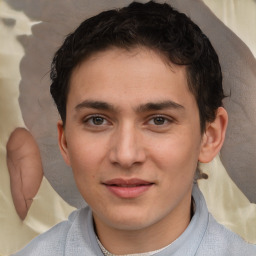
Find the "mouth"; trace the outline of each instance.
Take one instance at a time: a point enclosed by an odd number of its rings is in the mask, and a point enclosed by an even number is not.
[[[129,199],[138,197],[140,196],[150,189],[154,184],[154,183],[139,179],[113,179],[103,183],[109,191],[117,197]]]

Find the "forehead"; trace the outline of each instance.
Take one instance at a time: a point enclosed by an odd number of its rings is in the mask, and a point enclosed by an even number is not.
[[[94,54],[89,58],[85,60],[73,71],[70,82],[70,88],[68,98],[68,104],[71,98],[75,98],[79,101],[87,98],[96,100],[99,98],[107,102],[111,100],[118,104],[128,101],[132,104],[138,102],[143,103],[149,101],[160,100],[172,100],[178,103],[184,101],[186,96],[193,97],[188,88],[186,66],[178,66],[168,62],[161,54],[147,48],[140,47],[129,50],[121,49],[117,48],[113,48],[100,52]]]

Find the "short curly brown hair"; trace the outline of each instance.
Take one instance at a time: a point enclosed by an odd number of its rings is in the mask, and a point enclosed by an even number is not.
[[[50,76],[52,81],[51,88],[51,94],[56,104],[64,125],[66,120],[66,104],[69,87],[69,83],[72,72],[79,64],[94,53],[113,47],[128,49],[138,46],[143,46],[152,49],[159,53],[172,63],[186,66],[188,84],[190,90],[195,97],[199,109],[201,132],[205,130],[206,122],[211,122],[215,120],[217,108],[221,106],[224,95],[222,85],[222,73],[218,57],[208,38],[203,33],[198,26],[194,23],[184,14],[177,11],[167,4],[161,4],[151,1],[145,4],[135,2],[124,8],[106,11],[99,14],[84,21],[74,32],[67,36],[63,44],[56,53],[52,63]]]

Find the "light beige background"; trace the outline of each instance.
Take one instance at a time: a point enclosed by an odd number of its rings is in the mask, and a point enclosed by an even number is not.
[[[55,109],[49,98],[48,88],[49,82],[47,74],[51,57],[65,35],[69,32],[85,18],[102,10],[123,5],[130,1],[73,1],[55,1],[39,0],[35,1],[13,0],[6,1],[0,0],[0,155],[0,255],[8,255],[21,247],[38,234],[45,231],[58,222],[66,218],[74,208],[68,205],[52,188],[45,178],[38,194],[25,221],[21,222],[15,212],[10,192],[8,171],[6,167],[6,153],[5,146],[9,136],[15,127],[26,125],[38,141],[42,154],[46,176],[57,191],[66,201],[78,207],[83,205],[74,185],[71,172],[63,163],[58,153],[52,156],[52,152],[58,152],[57,146],[55,122],[58,117]],[[225,105],[230,113],[231,124],[228,131],[227,140],[222,153],[223,161],[229,173],[246,195],[247,199],[229,178],[218,157],[211,164],[202,166],[203,170],[208,173],[210,179],[200,182],[200,187],[206,198],[209,209],[220,222],[241,235],[248,241],[256,243],[256,207],[247,198],[252,202],[256,203],[256,191],[255,187],[256,179],[256,139],[254,134],[256,123],[256,113],[255,100],[256,90],[253,86],[256,80],[255,59],[252,54],[256,52],[255,41],[256,43],[255,17],[256,3],[252,0],[239,1],[225,0],[221,1],[203,0],[219,18],[249,46],[250,50],[219,21],[201,1],[191,0],[182,0],[178,1],[169,1],[180,10],[184,11],[196,21],[210,38],[219,53],[223,68],[225,89],[235,88],[230,99],[226,100]],[[31,29],[33,24],[33,36]]]

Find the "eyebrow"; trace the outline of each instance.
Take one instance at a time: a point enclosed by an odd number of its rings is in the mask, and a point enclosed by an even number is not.
[[[111,104],[104,102],[100,101],[96,101],[86,100],[78,104],[75,108],[77,110],[84,108],[89,108],[101,110],[114,110],[114,106],[111,105]]]
[[[172,109],[185,109],[184,106],[181,105],[173,101],[169,100],[168,101],[156,102],[151,102],[144,104],[140,105],[137,109],[138,112],[145,112],[155,110]]]
[[[169,100],[165,101],[157,102],[151,102],[144,104],[139,105],[136,109],[136,112],[144,112],[156,110],[171,109],[185,109],[184,106],[181,105],[173,101]],[[117,111],[115,107],[113,105],[106,102],[100,101],[85,100],[77,105],[74,109],[79,110],[85,108],[90,108],[99,110],[112,111]]]

